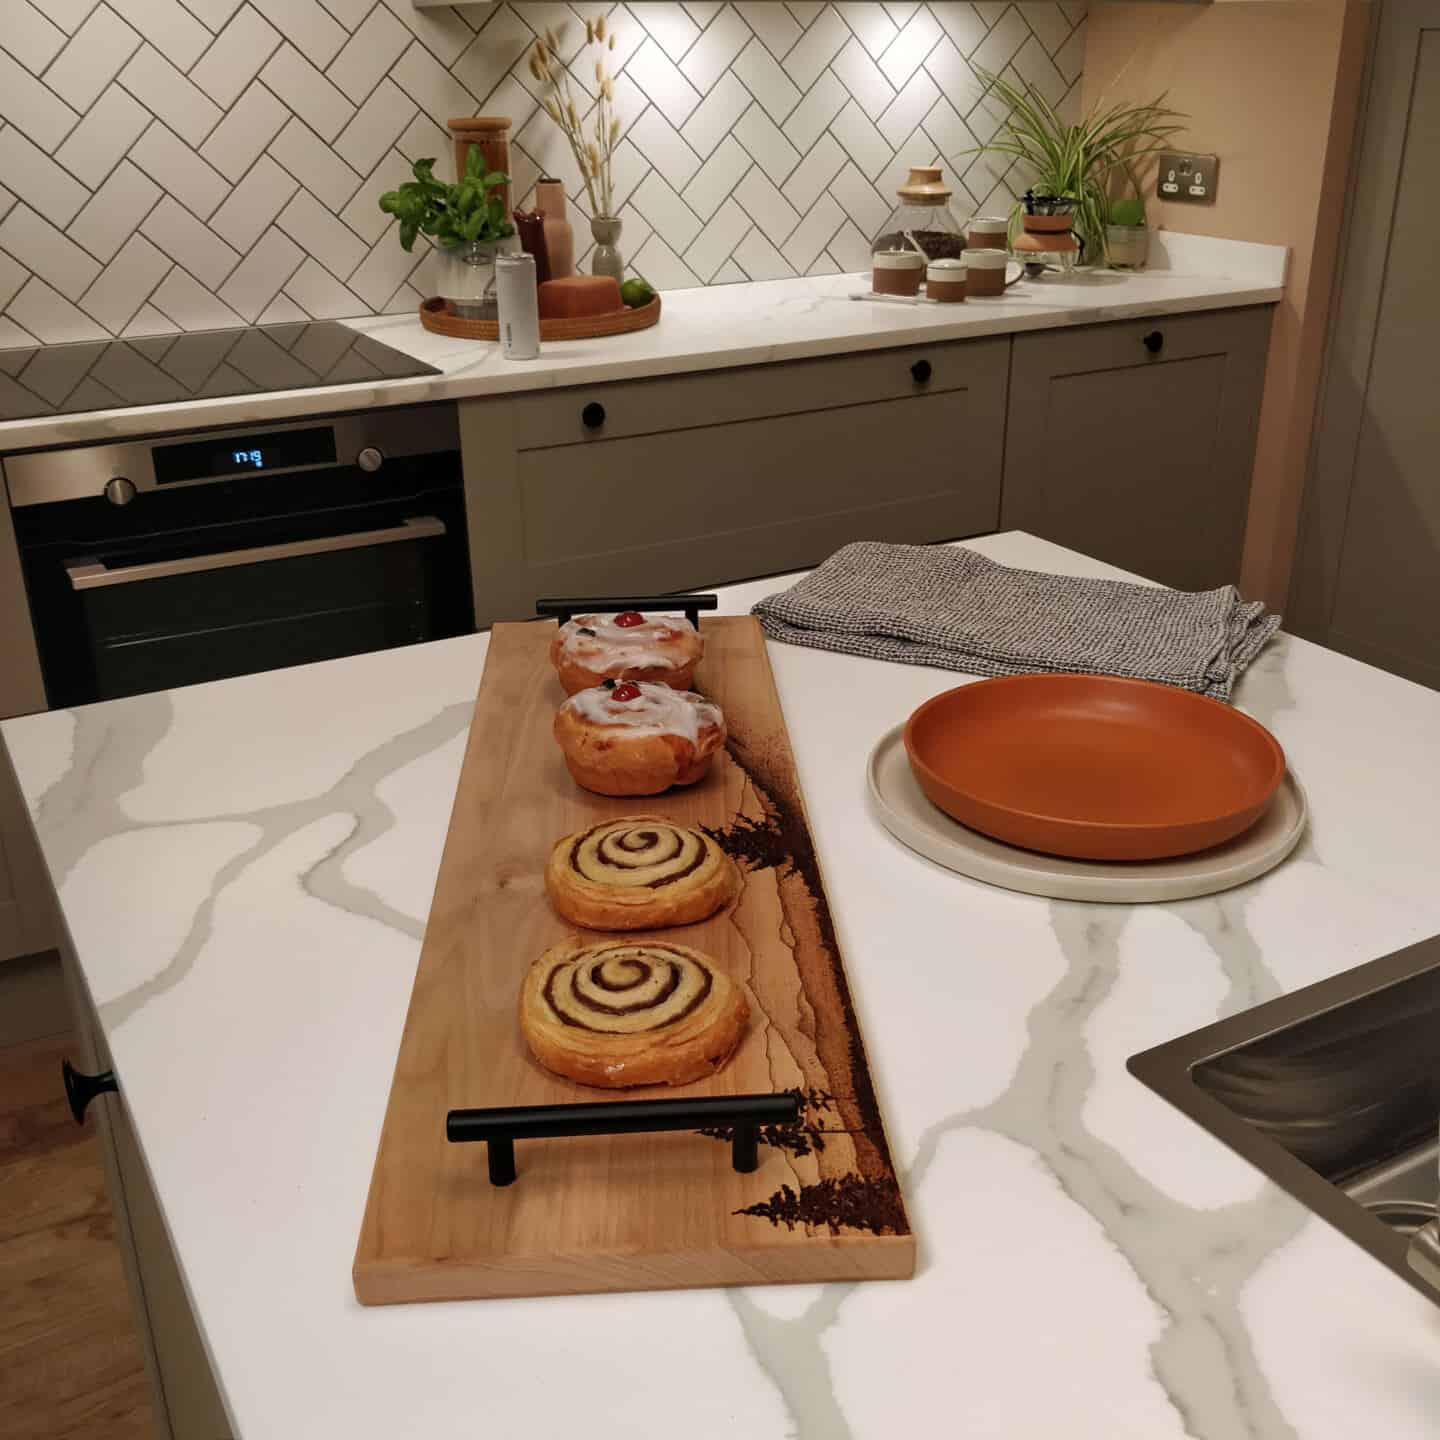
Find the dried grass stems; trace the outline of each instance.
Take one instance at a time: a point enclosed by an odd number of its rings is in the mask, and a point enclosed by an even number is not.
[[[612,156],[622,133],[621,122],[614,112],[615,89],[613,76],[605,63],[615,47],[615,37],[603,15],[585,22],[587,50],[599,46],[599,54],[593,63],[598,98],[589,118],[591,124],[588,132],[572,93],[569,72],[558,51],[566,26],[562,24],[558,33],[547,27],[532,49],[529,61],[530,74],[549,91],[543,102],[546,112],[566,137],[580,171],[593,216],[613,216]]]

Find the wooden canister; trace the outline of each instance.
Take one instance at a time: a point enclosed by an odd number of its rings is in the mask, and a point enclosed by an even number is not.
[[[510,173],[509,133],[511,125],[510,117],[479,116],[450,119],[446,124],[453,137],[456,180],[464,174],[467,153],[472,144],[481,147],[487,170]],[[510,187],[507,183],[500,191],[503,203],[503,213],[509,216],[513,203]]]

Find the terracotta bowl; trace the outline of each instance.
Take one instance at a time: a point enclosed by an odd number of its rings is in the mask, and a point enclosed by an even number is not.
[[[1097,860],[1148,860],[1188,854],[1218,845],[1248,829],[1267,808],[1286,771],[1282,747],[1263,726],[1225,704],[1162,684],[1105,676],[1041,674],[981,681],[942,693],[915,710],[905,728],[905,746],[916,780],[932,802],[961,823],[1009,844],[1050,854]]]

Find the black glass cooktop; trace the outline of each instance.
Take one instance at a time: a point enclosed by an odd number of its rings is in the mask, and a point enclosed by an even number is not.
[[[380,380],[440,374],[435,368],[336,321],[315,321],[18,349],[0,349],[0,421],[325,386],[364,384]]]

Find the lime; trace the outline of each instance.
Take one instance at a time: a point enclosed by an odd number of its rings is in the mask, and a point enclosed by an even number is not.
[[[621,297],[624,304],[631,308],[638,308],[649,304],[655,294],[653,289],[644,279],[632,278],[624,282],[621,287]]]

